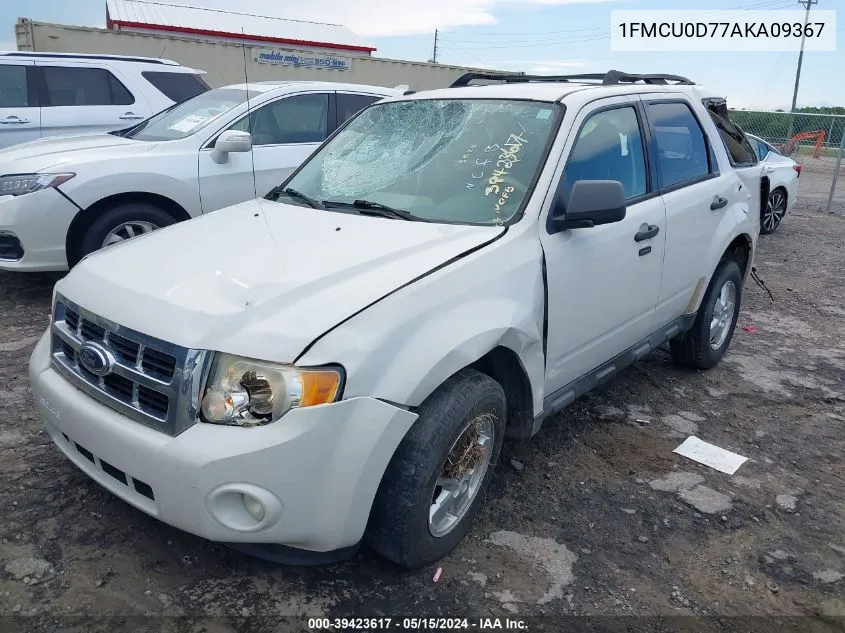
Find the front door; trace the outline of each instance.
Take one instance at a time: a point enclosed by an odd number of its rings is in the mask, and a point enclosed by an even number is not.
[[[644,123],[637,97],[616,97],[591,103],[579,113],[572,126],[577,133],[564,150],[569,155],[561,180],[565,196],[577,180],[616,180],[622,182],[628,203],[625,219],[617,223],[550,233],[545,222],[541,228],[541,240],[546,260],[548,291],[548,321],[546,393],[551,394],[621,353],[651,333],[660,284],[666,234],[663,201],[654,191],[654,185],[646,161]]]
[[[41,114],[34,82],[34,62],[14,61],[4,59],[0,65],[0,149],[22,143],[39,139],[41,135]]]
[[[213,140],[200,153],[199,162],[200,190],[203,212],[208,212],[264,195],[288,177],[327,137],[329,120],[329,93],[312,93],[287,96],[259,107],[228,128],[251,133],[254,148],[251,153],[229,154],[227,161],[221,164],[212,160]]]

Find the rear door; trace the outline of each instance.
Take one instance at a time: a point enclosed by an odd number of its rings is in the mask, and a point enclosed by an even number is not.
[[[152,115],[152,107],[139,89],[132,90],[130,81],[116,69],[82,63],[51,61],[37,62],[40,102],[42,106],[42,133],[44,137],[62,135],[112,131],[128,127]]]
[[[703,293],[712,268],[712,240],[718,234],[720,223],[732,221],[727,214],[733,204],[745,199],[745,193],[739,190],[740,182],[733,173],[722,174],[700,117],[706,116],[706,110],[700,106],[696,108],[682,95],[655,94],[642,96],[649,123],[651,138],[651,154],[657,171],[658,187],[665,204],[667,232],[663,272],[655,319],[655,329],[659,329],[687,312],[687,307],[693,299]]]
[[[711,98],[702,100],[717,128],[730,160],[731,165],[742,180],[745,186],[752,197],[751,204],[752,208],[762,211],[763,207],[762,202],[768,199],[770,183],[762,180],[764,173],[764,168],[750,141],[741,128],[731,121],[728,110],[726,100],[722,99]]]
[[[35,140],[41,137],[41,114],[34,77],[35,62],[3,60],[0,64],[0,148]]]

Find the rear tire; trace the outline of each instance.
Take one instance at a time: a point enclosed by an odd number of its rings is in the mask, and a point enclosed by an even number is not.
[[[774,233],[780,225],[786,213],[788,203],[786,191],[781,186],[770,192],[766,207],[761,214],[760,234],[765,235]]]
[[[85,231],[76,251],[77,257],[75,261],[69,262],[72,266],[87,255],[104,247],[107,240],[116,243],[131,238],[133,233],[137,236],[175,223],[176,219],[168,213],[160,208],[146,203],[127,203],[112,208],[100,214]]]
[[[401,443],[386,469],[372,508],[365,541],[379,554],[400,565],[413,569],[438,560],[455,548],[465,535],[481,505],[501,449],[505,429],[506,397],[500,384],[481,372],[467,367],[442,384],[419,408],[419,417]],[[459,497],[473,491],[472,497]],[[482,441],[485,436],[489,445]]]
[[[700,369],[710,369],[720,361],[730,345],[740,309],[742,293],[742,275],[738,264],[732,260],[723,260],[717,268],[703,298],[692,328],[684,334],[670,341],[671,354],[675,363]]]

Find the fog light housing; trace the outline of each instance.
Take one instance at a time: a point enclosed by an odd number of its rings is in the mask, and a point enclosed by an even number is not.
[[[261,523],[265,517],[265,511],[263,506],[259,500],[249,495],[244,494],[242,497],[244,506],[246,510],[257,523]]]
[[[229,483],[218,487],[211,492],[206,499],[206,508],[209,515],[221,526],[233,532],[250,533],[272,528],[280,520],[283,509],[281,501],[272,492],[254,484],[240,483]]]

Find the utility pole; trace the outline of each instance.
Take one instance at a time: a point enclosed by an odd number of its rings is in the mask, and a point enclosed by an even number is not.
[[[438,43],[438,31],[436,28],[434,36],[433,54],[430,63],[437,63]]]
[[[805,14],[804,29],[802,32],[802,36],[794,89],[792,104],[790,112],[794,112],[796,107],[798,91],[803,60],[804,50],[806,35],[806,29],[809,19],[811,7],[817,4],[819,0],[798,0],[801,5],[805,6],[806,10]]]

